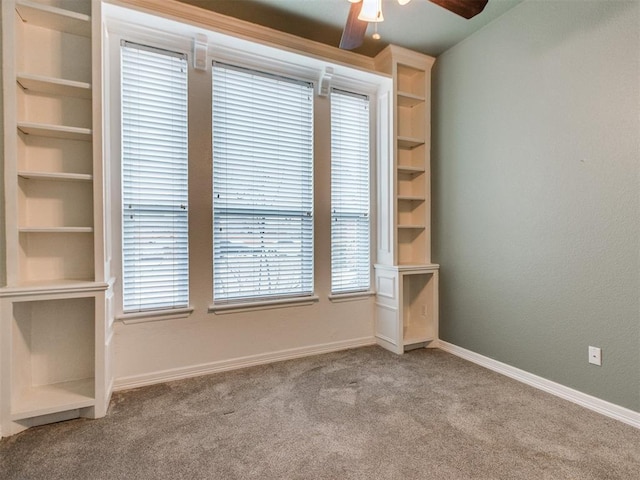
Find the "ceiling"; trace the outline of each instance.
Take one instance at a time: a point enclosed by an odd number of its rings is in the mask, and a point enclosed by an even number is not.
[[[374,56],[387,45],[391,43],[434,56],[438,55],[489,23],[523,0],[490,0],[482,13],[469,20],[460,17],[426,0],[413,0],[405,6],[400,6],[396,0],[382,0],[383,22],[378,24],[378,31],[381,36],[380,40],[372,40],[373,27],[370,23],[364,45],[353,51],[369,56]],[[334,46],[338,46],[350,6],[349,0],[178,0],[186,3],[319,42]]]

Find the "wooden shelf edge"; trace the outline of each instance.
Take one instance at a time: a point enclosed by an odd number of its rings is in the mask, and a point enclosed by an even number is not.
[[[419,336],[414,336],[406,338],[403,339],[403,346],[411,345],[420,343],[424,343],[433,341],[435,339],[433,336],[427,335],[417,335]]]
[[[87,141],[91,141],[92,130],[87,128],[48,124],[29,122],[18,122],[17,127],[23,134],[40,136],[53,138],[77,140]]]
[[[397,93],[397,100],[398,106],[403,107],[413,107],[417,105],[425,102],[425,96],[417,95],[409,92],[399,91]]]
[[[90,99],[92,94],[91,85],[90,83],[71,80],[34,74],[24,73],[18,73],[16,79],[17,83],[23,88],[28,91],[32,91],[36,92]]]
[[[55,181],[68,181],[89,182],[93,180],[93,175],[89,174],[64,173],[52,172],[19,171],[18,171],[18,176],[22,178],[34,180]]]
[[[411,137],[402,136],[398,136],[397,139],[398,147],[402,149],[412,149],[425,144],[425,140],[423,139]]]
[[[427,199],[425,197],[417,196],[402,195],[398,195],[397,198],[399,200],[410,201],[414,201],[423,202]]]
[[[424,225],[413,225],[404,224],[396,226],[399,229],[416,229],[421,230],[426,228],[426,226]]]
[[[16,3],[16,10],[23,21],[37,26],[48,28],[71,34],[87,37],[91,37],[91,17],[87,15],[53,6],[39,3],[27,0],[19,0]]]
[[[4,287],[0,288],[0,297],[15,297],[58,294],[63,295],[74,293],[89,293],[103,291],[109,289],[109,283],[97,282],[90,280],[62,280],[50,281],[27,282],[17,285]]]
[[[26,388],[20,392],[15,402],[16,406],[11,409],[11,420],[18,420],[83,408],[95,406],[95,383],[93,378]]]
[[[81,233],[93,233],[93,227],[19,227],[19,233]]]
[[[402,165],[398,165],[397,168],[398,172],[403,173],[423,173],[426,171],[425,167],[418,167]]]

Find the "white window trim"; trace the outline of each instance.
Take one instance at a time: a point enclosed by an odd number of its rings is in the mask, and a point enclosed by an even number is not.
[[[103,8],[104,88],[103,114],[105,118],[105,158],[107,183],[111,186],[109,193],[111,205],[111,213],[108,219],[107,258],[111,260],[111,272],[121,272],[122,267],[120,239],[122,228],[120,216],[121,207],[120,166],[118,161],[108,162],[112,152],[120,152],[120,137],[110,132],[120,132],[120,87],[119,46],[122,39],[188,54],[190,60],[194,39],[197,34],[203,34],[208,38],[207,65],[213,59],[286,75],[316,83],[328,66],[333,68],[332,87],[369,95],[371,99],[371,156],[372,162],[370,170],[371,188],[371,279],[373,274],[377,248],[377,239],[376,162],[378,142],[377,119],[377,93],[393,91],[391,76],[363,67],[304,53],[305,48],[298,51],[272,43],[262,43],[258,40],[212,30],[205,27],[111,4],[105,4]],[[253,311],[315,304],[320,300],[316,291],[312,296],[285,298],[237,304],[210,304],[207,312],[215,314]],[[126,315],[122,313],[122,283],[116,279],[114,287],[114,308],[116,319],[128,324],[189,317],[195,310],[192,305],[182,310],[145,311]],[[328,299],[333,302],[357,300],[375,295],[374,290],[339,294],[326,293]],[[314,242],[314,249],[318,248],[317,237]],[[321,286],[315,280],[315,289]],[[315,267],[314,276],[319,272]]]

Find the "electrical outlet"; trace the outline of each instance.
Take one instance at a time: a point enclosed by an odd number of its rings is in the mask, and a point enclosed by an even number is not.
[[[588,360],[590,364],[601,366],[602,359],[602,355],[601,348],[592,346],[588,346],[588,356],[589,354]]]

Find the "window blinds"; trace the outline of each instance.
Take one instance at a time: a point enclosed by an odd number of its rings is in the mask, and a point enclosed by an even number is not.
[[[123,309],[125,313],[148,310],[184,307],[188,305],[188,213],[187,98],[187,56],[124,42],[121,47],[122,161],[122,197]]]
[[[213,125],[214,301],[219,302],[310,295],[313,289],[313,84],[215,62],[213,66]]]
[[[364,291],[370,289],[370,180],[369,169],[370,161],[369,138],[369,101],[368,97],[333,89],[331,95],[331,271],[331,293],[342,293]]]

